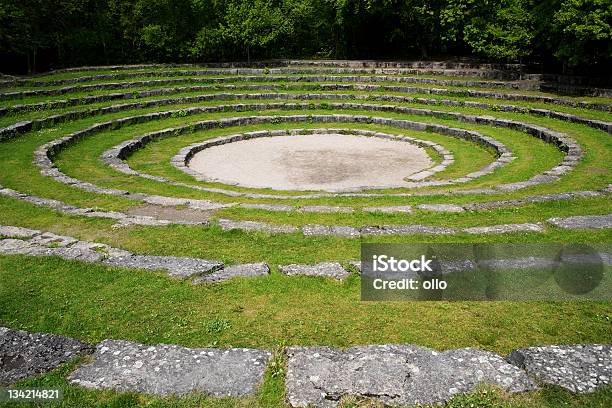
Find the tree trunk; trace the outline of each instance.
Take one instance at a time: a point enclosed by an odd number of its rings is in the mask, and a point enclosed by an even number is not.
[[[425,59],[429,58],[429,56],[427,52],[427,45],[423,44],[421,44],[421,57]]]
[[[247,46],[247,62],[249,66],[250,64],[250,46]]]
[[[104,40],[102,40],[102,44],[103,50],[104,60],[107,66],[108,64],[109,66],[108,51],[107,53],[106,41]]]

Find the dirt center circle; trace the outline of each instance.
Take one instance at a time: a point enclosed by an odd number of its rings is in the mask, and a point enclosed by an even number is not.
[[[279,190],[315,190],[332,191],[371,188],[389,188],[410,186],[405,178],[415,173],[431,167],[434,163],[425,150],[411,143],[374,137],[338,134],[315,134],[268,137],[252,139],[210,147],[195,154],[189,162],[189,167],[201,174],[205,180],[252,188],[267,188]]]

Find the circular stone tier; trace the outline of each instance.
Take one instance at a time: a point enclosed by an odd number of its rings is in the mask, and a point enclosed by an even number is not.
[[[210,147],[195,154],[189,162],[189,167],[203,175],[206,180],[252,188],[268,188],[282,190],[315,190],[334,191],[350,189],[407,187],[408,183],[404,179],[409,176],[432,166],[433,162],[424,149],[411,143],[371,137],[337,134],[313,134],[257,138]]]

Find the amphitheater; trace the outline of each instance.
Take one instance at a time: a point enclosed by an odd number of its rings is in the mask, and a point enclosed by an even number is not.
[[[359,302],[360,243],[477,242],[498,243],[578,242],[610,244],[612,221],[612,90],[569,86],[554,94],[538,75],[522,75],[518,66],[440,62],[280,61],[250,65],[143,65],[71,68],[27,78],[0,77],[0,270],[5,270],[1,322],[0,361],[14,361],[0,372],[0,383],[61,384],[82,404],[100,398],[170,398],[183,406],[335,406],[368,400],[387,405],[437,404],[477,392],[484,382],[506,394],[531,395],[541,389],[609,400],[612,365],[610,303],[419,302],[375,303]]]

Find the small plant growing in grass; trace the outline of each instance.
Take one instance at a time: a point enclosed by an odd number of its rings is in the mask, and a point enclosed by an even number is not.
[[[269,365],[270,374],[273,378],[277,378],[281,377],[281,378],[285,375],[285,371],[286,359],[281,347],[274,351],[274,354]]]
[[[502,400],[501,393],[492,388],[484,388],[484,387],[471,394],[467,395],[458,395],[452,398],[445,406],[445,408],[493,408],[502,406],[503,401]]]
[[[330,107],[329,103],[323,102],[321,104],[320,102],[319,108],[324,110],[328,110],[331,109],[331,105]]]
[[[266,67],[266,68],[263,69],[263,73],[267,75],[270,74],[270,69]]]
[[[218,318],[214,318],[205,323],[205,329],[206,333],[211,334],[219,334],[226,330],[230,328],[231,326],[230,322],[224,319]]]
[[[172,113],[171,116],[173,118],[177,118],[186,117],[187,115],[187,111],[183,110],[179,110]]]

